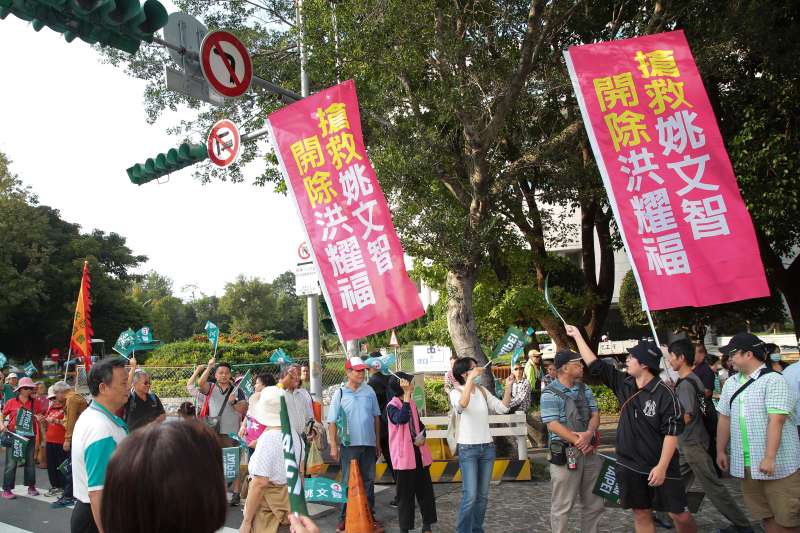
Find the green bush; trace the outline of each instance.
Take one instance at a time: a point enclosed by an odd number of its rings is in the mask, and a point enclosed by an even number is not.
[[[449,412],[449,400],[444,390],[444,382],[439,380],[426,380],[424,384],[425,391],[427,412],[429,416],[436,414],[443,414]]]
[[[240,336],[233,336],[221,335],[217,352],[217,361],[225,361],[231,364],[265,363],[272,352],[278,348],[282,348],[295,359],[307,359],[307,341],[284,341],[260,337],[255,335]],[[150,353],[145,361],[138,361],[149,366],[170,366],[193,365],[207,362],[212,354],[212,347],[205,336],[196,336],[191,339],[169,343],[162,346]]]
[[[617,413],[619,410],[619,403],[617,398],[611,389],[604,385],[592,385],[590,387],[594,395],[598,405],[599,410],[601,414],[608,414]]]

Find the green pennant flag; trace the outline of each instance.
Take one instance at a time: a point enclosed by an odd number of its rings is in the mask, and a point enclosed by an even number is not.
[[[279,348],[273,352],[269,360],[270,363],[283,365],[290,364],[294,363],[293,359],[281,348]]]
[[[616,474],[616,467],[615,462],[608,459],[605,459],[593,489],[593,493],[609,501],[614,504],[619,505],[620,501],[619,486]]]
[[[209,341],[212,343],[215,355],[218,346],[219,338],[219,328],[213,323],[208,320],[204,328],[206,330]]]
[[[29,439],[14,432],[8,431],[8,432],[12,437],[12,457],[17,460],[20,465],[25,463],[26,453],[27,446],[31,444]]]
[[[512,326],[508,328],[506,333],[497,344],[492,353],[492,358],[495,358],[501,355],[512,352],[519,346],[524,347],[526,340],[526,335],[518,328]]]
[[[247,444],[244,439],[237,434],[232,432],[227,434],[232,440],[238,444],[240,448],[246,449],[248,448]]]
[[[32,377],[36,372],[37,374],[37,369],[32,361],[28,361],[24,366],[23,368],[25,373],[28,377]]]
[[[240,453],[240,449],[237,445],[237,447],[222,448],[222,457],[225,479],[230,482],[236,479],[239,475]]]
[[[121,333],[112,349],[127,359],[130,359],[130,356],[134,349],[136,341],[136,333],[130,328]]]
[[[34,416],[32,411],[23,407],[20,407],[17,412],[15,426],[16,432],[25,437],[31,437],[35,436],[34,429]]]
[[[304,479],[305,499],[308,502],[345,503],[347,500],[346,494],[347,486],[340,483],[332,479],[322,477],[312,478],[309,477]]]
[[[302,479],[300,475],[300,471],[294,451],[293,437],[288,412],[285,396],[281,395],[281,411],[280,415],[283,438],[283,451],[286,468],[287,486],[291,512],[305,516],[309,516],[302,484]]]
[[[57,468],[57,470],[63,474],[66,477],[70,476],[72,472],[71,465],[71,459],[68,458],[63,461]]]
[[[239,387],[248,399],[254,392],[254,387],[251,372],[251,370],[247,370],[247,371],[240,381],[239,383]]]
[[[1,351],[0,353],[0,369],[6,366],[7,362],[7,357]]]

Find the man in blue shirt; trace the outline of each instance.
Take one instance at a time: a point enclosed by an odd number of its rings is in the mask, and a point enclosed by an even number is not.
[[[568,520],[575,504],[579,499],[583,505],[580,531],[587,533],[596,533],[604,506],[603,499],[592,492],[603,462],[595,453],[596,445],[594,436],[599,425],[599,413],[596,401],[590,389],[580,381],[583,376],[583,365],[580,354],[567,350],[557,352],[554,361],[557,378],[542,391],[541,408],[542,421],[548,426],[550,449],[550,475],[552,483],[551,512],[551,530],[555,533],[565,533],[569,530]]]
[[[331,457],[341,463],[342,480],[346,483],[349,478],[349,470],[351,459],[357,460],[371,510],[374,516],[374,476],[377,457],[381,455],[380,440],[380,410],[375,392],[365,381],[365,370],[369,367],[358,357],[350,357],[345,364],[347,383],[334,393],[328,413],[328,435]],[[342,504],[337,532],[344,532],[346,504]],[[383,532],[382,526],[375,520],[375,532]]]

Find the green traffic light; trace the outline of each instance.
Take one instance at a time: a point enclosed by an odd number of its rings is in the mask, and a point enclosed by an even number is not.
[[[206,145],[183,143],[177,149],[173,148],[166,153],[160,153],[156,157],[147,159],[144,164],[138,163],[127,169],[127,173],[129,178],[132,183],[139,185],[152,181],[170,173],[184,168],[204,160],[208,157]]]
[[[35,32],[46,26],[64,35],[66,41],[71,42],[77,37],[90,44],[97,43],[135,54],[142,42],[152,42],[154,33],[165,26],[168,19],[166,9],[158,0],[147,0],[142,6],[138,0],[0,0],[0,20],[11,14],[23,20],[31,21]]]

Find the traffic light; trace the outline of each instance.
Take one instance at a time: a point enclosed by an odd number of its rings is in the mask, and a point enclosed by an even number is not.
[[[166,25],[168,16],[165,8],[158,0],[146,0],[143,6],[138,0],[0,0],[0,20],[11,14],[23,20],[30,21],[36,32],[46,26],[55,31],[63,34],[67,42],[71,42],[77,37],[90,44],[97,43],[131,53],[136,53],[142,41],[152,42],[154,33]]]
[[[127,169],[128,176],[132,183],[139,185],[146,183],[206,159],[208,157],[206,145],[183,143],[176,149],[171,149],[166,153],[160,153],[154,158],[148,158],[144,164],[136,164]]]

